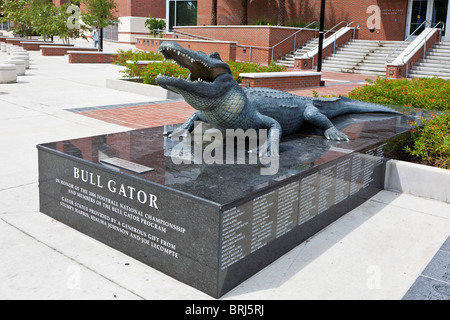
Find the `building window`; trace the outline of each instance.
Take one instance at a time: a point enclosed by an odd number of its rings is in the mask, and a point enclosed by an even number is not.
[[[197,25],[197,1],[172,0],[169,0],[168,25],[168,30],[173,30],[173,26],[193,26]]]

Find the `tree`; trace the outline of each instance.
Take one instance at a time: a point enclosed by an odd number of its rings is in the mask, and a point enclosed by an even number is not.
[[[147,27],[151,33],[155,36],[155,32],[156,30],[156,34],[159,35],[161,30],[163,30],[166,28],[166,24],[164,20],[155,18],[150,15],[148,19],[146,19],[145,23],[145,27]]]
[[[247,25],[248,23],[248,4],[249,0],[241,0],[241,18],[240,25]]]
[[[82,19],[84,23],[92,27],[99,27],[100,31],[99,44],[99,51],[103,51],[103,32],[102,28],[118,23],[118,19],[115,14],[116,14],[117,5],[114,0],[80,0],[85,6],[85,10],[81,14]]]
[[[286,1],[284,0],[278,0],[278,16],[277,25],[279,26],[283,26],[285,23],[286,4]]]
[[[33,0],[30,7],[31,11],[31,20],[34,32],[42,35],[45,40],[50,36],[55,34],[55,30],[54,25],[56,17],[58,10],[55,6],[52,1],[46,0]]]
[[[211,25],[217,25],[217,12],[218,6],[217,1],[219,0],[212,0],[211,17]]]
[[[87,39],[83,32],[87,30],[87,28],[85,25],[81,24],[75,28],[69,26],[69,21],[73,16],[73,12],[71,9],[76,3],[65,3],[60,6],[56,7],[56,13],[52,19],[49,30],[49,34],[60,37],[64,43],[70,43],[70,39],[73,39],[81,37]]]
[[[32,35],[32,23],[30,6],[27,1],[23,0],[3,0],[2,3],[1,10],[3,14],[3,18],[1,18],[1,21],[10,22],[10,30],[14,33],[19,34],[25,37]]]

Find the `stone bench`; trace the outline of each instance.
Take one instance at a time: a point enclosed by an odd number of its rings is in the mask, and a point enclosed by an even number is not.
[[[119,54],[115,53],[108,53],[96,51],[68,51],[69,61],[69,63],[112,63],[113,61],[113,57],[117,56]]]
[[[242,73],[239,75],[242,79],[242,86],[247,87],[263,87],[281,90],[295,89],[309,87],[316,87],[320,86],[321,78],[321,72],[303,71],[295,71],[293,72],[272,72],[250,73]]]
[[[21,42],[21,46],[25,49],[31,51],[39,51],[41,50],[41,46],[59,46],[72,47],[75,45],[71,44],[63,45],[59,43],[55,43],[39,41],[24,41],[26,42]]]
[[[15,45],[20,46],[20,43],[23,41],[27,41],[27,39],[23,38],[19,38],[15,37],[13,38],[7,38],[5,39],[6,43],[9,43]],[[29,38],[28,41],[30,41]]]
[[[9,83],[13,83],[17,81],[17,78],[16,65],[10,64],[0,64],[0,83],[3,84]]]
[[[41,45],[41,55],[44,56],[62,56],[66,55],[68,51],[84,51],[95,52],[99,50],[96,48],[88,47],[90,48],[84,47],[63,46],[53,46]]]

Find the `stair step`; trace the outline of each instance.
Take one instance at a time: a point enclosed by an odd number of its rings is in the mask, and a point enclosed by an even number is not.
[[[450,60],[435,59],[431,59],[427,57],[428,58],[422,59],[419,63],[419,64],[423,64],[438,65],[441,67],[445,67],[446,66],[450,68]]]
[[[384,72],[384,73],[386,72],[386,68],[384,67],[378,67],[363,65],[359,65],[355,67],[355,70],[362,70],[369,71]]]
[[[423,74],[415,74],[413,73],[408,75],[410,76],[408,77],[413,78],[431,78],[435,77],[435,76]],[[437,77],[445,80],[450,80],[450,76],[439,76]]]
[[[415,66],[411,69],[414,71],[426,72],[431,73],[438,75],[447,75],[447,73],[450,77],[450,69],[444,70],[441,68],[424,67],[420,66]]]

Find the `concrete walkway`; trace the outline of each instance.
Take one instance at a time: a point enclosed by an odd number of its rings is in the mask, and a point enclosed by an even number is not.
[[[212,299],[201,292],[177,281],[40,213],[38,205],[38,172],[36,144],[72,138],[129,130],[130,128],[72,112],[67,109],[130,104],[142,105],[158,102],[148,97],[107,89],[104,82],[108,78],[117,78],[120,67],[107,64],[85,64],[69,65],[67,57],[42,57],[39,52],[31,52],[31,68],[14,84],[0,85],[0,236],[0,299]],[[383,191],[290,252],[227,294],[224,299],[402,299],[450,234],[450,204],[403,193]],[[120,46],[106,43],[104,51],[113,51]],[[8,57],[5,53],[0,53],[0,63]]]

